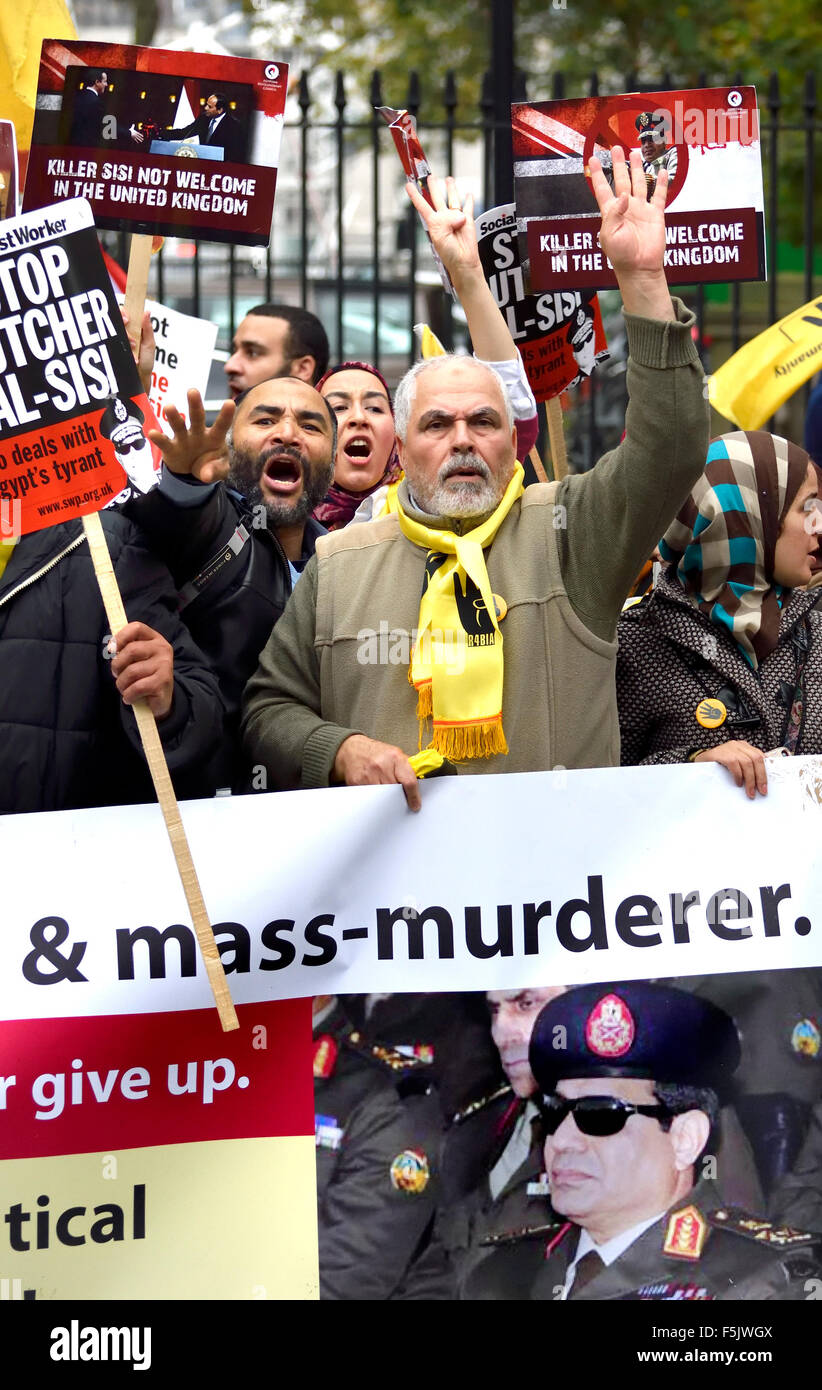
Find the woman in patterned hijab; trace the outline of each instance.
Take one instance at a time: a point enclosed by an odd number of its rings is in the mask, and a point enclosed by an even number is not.
[[[765,752],[781,748],[791,753],[822,753],[822,613],[815,607],[820,594],[806,591],[818,545],[817,475],[805,451],[788,440],[760,431],[726,433],[711,443],[705,470],[658,547],[667,566],[652,594],[624,613],[620,621],[617,681],[623,765],[707,760],[722,762],[751,797],[767,789]]]
[[[663,560],[676,566],[677,578],[693,602],[715,623],[730,631],[754,670],[776,643],[785,588],[801,586],[811,579],[810,554],[817,546],[800,544],[795,558],[781,539],[794,501],[803,489],[798,525],[805,540],[812,534],[805,526],[805,506],[816,495],[816,478],[807,453],[799,446],[763,431],[739,432],[723,435],[710,444],[705,471],[658,546]]]

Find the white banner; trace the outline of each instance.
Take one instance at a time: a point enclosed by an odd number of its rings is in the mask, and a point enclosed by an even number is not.
[[[409,813],[400,787],[332,789],[186,803],[185,825],[234,999],[239,1003],[339,992],[474,990],[822,965],[822,758],[777,761],[770,769],[769,795],[750,802],[718,765],[682,766],[446,778],[422,784],[422,812]],[[144,806],[0,818],[3,888],[0,939],[0,1017],[14,1019],[208,1008],[210,996],[159,810]]]
[[[156,353],[148,396],[159,426],[169,437],[173,433],[166,415],[168,404],[174,405],[188,424],[187,390],[195,387],[204,398],[218,330],[217,324],[182,313],[147,298],[144,308],[149,312],[155,337]]]

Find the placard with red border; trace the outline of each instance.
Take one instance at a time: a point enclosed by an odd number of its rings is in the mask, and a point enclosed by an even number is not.
[[[595,154],[610,182],[612,150],[619,145],[626,154],[640,146],[640,125],[652,127],[661,137],[656,149],[668,169],[665,269],[670,284],[761,280],[765,278],[765,228],[758,113],[755,88],[745,86],[621,95],[512,105],[512,124],[516,206],[522,258],[533,291],[615,287],[616,278],[598,243],[600,216],[590,181],[588,161]],[[650,197],[659,165],[647,159],[644,164]]]
[[[254,246],[267,245],[269,240],[289,67],[281,62],[82,41],[45,40],[42,47],[37,103],[24,197],[25,209],[42,207],[64,197],[84,197],[90,200],[98,226],[108,229],[127,228],[138,233],[183,236]],[[211,97],[223,100],[222,118],[212,126]]]

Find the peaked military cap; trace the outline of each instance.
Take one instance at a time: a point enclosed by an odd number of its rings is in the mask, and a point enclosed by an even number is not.
[[[634,121],[641,138],[646,135],[664,136],[665,130],[665,122],[663,116],[650,111],[646,111],[639,114]]]
[[[110,398],[100,422],[100,430],[103,435],[111,440],[116,449],[124,443],[135,444],[138,440],[144,443],[143,426],[145,416],[140,407],[129,398],[118,396]]]
[[[531,1069],[542,1092],[550,1095],[559,1079],[598,1077],[626,1077],[710,1088],[722,1093],[741,1058],[737,1028],[728,1014],[709,1001],[688,992],[664,985],[642,981],[578,986],[552,1000],[541,1011],[534,1026],[529,1055]]]

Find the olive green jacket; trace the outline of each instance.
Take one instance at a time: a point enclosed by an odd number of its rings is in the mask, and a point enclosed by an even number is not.
[[[618,765],[619,737],[614,681],[617,618],[633,580],[704,467],[708,438],[708,413],[702,369],[691,338],[692,315],[676,300],[677,321],[665,322],[626,316],[629,343],[627,432],[621,444],[587,473],[528,488],[508,513],[485,553],[491,588],[508,606],[502,625],[504,668],[503,724],[510,753],[460,764],[461,773],[492,773]],[[328,786],[339,745],[354,732],[415,752],[420,746],[415,693],[407,678],[413,631],[417,623],[427,553],[403,536],[395,515],[322,537],[246,688],[243,734],[250,761],[267,769],[269,787],[286,788]],[[406,493],[401,495],[407,511],[430,527],[448,527],[448,522],[413,511]]]

